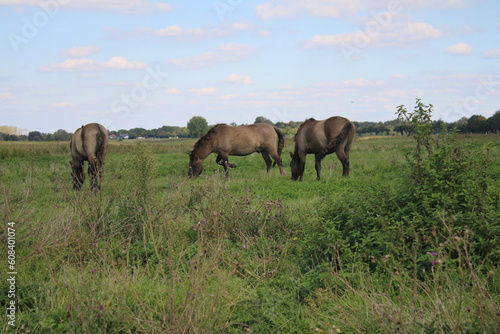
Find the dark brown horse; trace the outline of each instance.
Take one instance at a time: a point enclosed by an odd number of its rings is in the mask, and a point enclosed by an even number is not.
[[[71,139],[70,144],[70,149],[73,160],[69,162],[72,168],[73,190],[79,190],[82,186],[85,179],[85,174],[83,170],[84,161],[88,161],[88,172],[90,179],[91,190],[100,190],[100,185],[102,177],[102,170],[104,163],[108,142],[108,132],[104,126],[96,123],[90,123],[76,130]]]
[[[355,126],[346,118],[338,116],[334,116],[325,120],[319,121],[312,118],[307,120],[300,125],[294,139],[295,143],[294,154],[290,153],[292,160],[290,164],[292,175],[292,180],[298,180],[302,181],[305,168],[306,154],[315,154],[315,166],[317,174],[317,180],[320,180],[321,160],[328,154],[335,152],[343,167],[343,176],[349,176],[349,154],[355,131]]]
[[[195,143],[194,148],[190,153],[190,158],[188,176],[192,178],[200,175],[203,169],[203,162],[206,157],[212,153],[217,153],[216,162],[224,167],[226,173],[226,177],[229,177],[229,168],[233,168],[237,166],[228,162],[229,155],[240,156],[245,156],[255,152],[261,153],[267,167],[267,172],[269,172],[271,167],[271,160],[270,155],[274,160],[275,164],[278,164],[281,174],[284,174],[281,157],[280,157],[284,144],[284,138],[282,132],[277,128],[271,125],[262,123],[234,127],[224,124],[219,124],[213,127],[202,137]]]

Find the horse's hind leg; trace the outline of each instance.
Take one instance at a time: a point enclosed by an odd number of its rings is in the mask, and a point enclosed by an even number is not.
[[[271,169],[272,162],[269,153],[266,151],[262,151],[261,154],[266,164],[266,169],[267,173],[269,173]]]
[[[343,170],[343,176],[349,176],[350,169],[349,154],[348,152],[344,151],[344,149],[340,147],[335,151],[338,158],[342,164]]]
[[[91,190],[97,191],[100,190],[100,186],[102,167],[99,158],[98,160],[95,156],[93,157],[89,157],[89,163],[88,172],[90,179],[90,184]]]
[[[72,175],[73,189],[76,190],[80,190],[83,184],[85,179],[85,175],[83,169],[83,160],[82,162],[78,162],[72,161],[74,162],[70,162],[70,163],[72,167]]]
[[[278,165],[280,172],[281,175],[285,175],[285,173],[283,167],[282,160],[278,153],[276,152],[271,152],[267,155],[269,156],[269,154],[271,155],[275,162],[275,164],[279,164]],[[269,172],[269,168],[268,166],[268,170]],[[264,154],[264,152],[261,153]]]

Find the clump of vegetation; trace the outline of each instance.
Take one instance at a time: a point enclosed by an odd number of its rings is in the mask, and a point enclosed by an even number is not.
[[[329,201],[323,210],[321,220],[303,231],[310,241],[304,252],[304,271],[308,279],[305,291],[314,294],[309,299],[312,304],[322,310],[331,307],[330,316],[354,324],[361,313],[369,310],[372,322],[351,326],[358,331],[372,331],[384,329],[390,332],[398,331],[481,332],[500,329],[494,319],[498,316],[497,307],[498,280],[496,276],[499,260],[499,204],[498,185],[491,171],[488,147],[468,147],[458,143],[454,134],[445,132],[438,135],[432,135],[431,119],[432,105],[425,105],[419,99],[413,112],[400,105],[398,112],[415,144],[414,149],[406,154],[406,161],[392,180],[375,180],[347,188],[339,195]],[[341,310],[346,298],[357,303],[358,314]],[[328,303],[324,308],[319,300]]]

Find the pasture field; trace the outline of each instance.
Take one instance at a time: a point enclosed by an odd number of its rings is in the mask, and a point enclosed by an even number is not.
[[[80,192],[72,191],[68,143],[0,142],[1,254],[0,306],[5,310],[15,301],[14,319],[4,310],[0,330],[6,333],[338,333],[500,333],[500,245],[500,135],[473,135],[436,139],[432,153],[417,161],[414,141],[408,137],[356,137],[351,153],[351,177],[342,179],[341,164],[333,154],[323,159],[322,180],[317,182],[312,156],[308,156],[304,182],[291,182],[289,165],[293,142],[288,138],[282,156],[287,176],[280,175],[277,166],[266,175],[264,161],[258,154],[230,159],[239,166],[230,171],[231,179],[225,180],[223,168],[215,165],[215,154],[207,158],[201,178],[187,179],[188,154],[195,140],[127,141],[110,143],[101,192],[90,192],[88,178]],[[6,280],[11,276],[6,254],[15,248],[15,282]]]

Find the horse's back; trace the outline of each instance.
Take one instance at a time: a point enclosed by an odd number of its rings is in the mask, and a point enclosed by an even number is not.
[[[322,152],[328,143],[338,137],[341,133],[346,125],[347,124],[351,123],[348,119],[341,116],[334,116],[324,120],[319,120],[309,119],[300,127],[295,139],[296,144],[299,145],[299,149],[304,152],[316,154]]]
[[[324,128],[325,120],[318,121],[313,119],[309,119],[300,126],[298,131],[295,137],[295,142],[299,151],[303,151],[305,153],[316,153],[321,152],[322,148],[327,142],[327,138],[325,134]]]
[[[70,145],[72,155],[74,159],[88,159],[90,155],[92,157],[102,156],[105,154],[108,143],[108,132],[106,128],[100,124],[96,123],[90,123],[76,130],[71,140]]]
[[[324,130],[327,134],[333,138],[337,137],[343,130],[346,125],[352,123],[347,118],[340,116],[334,116],[325,120],[324,129]]]
[[[250,125],[233,127],[233,126],[222,126],[218,128],[217,140],[219,149],[225,151],[229,152],[230,155],[247,155],[264,148],[271,146],[275,147],[277,144],[277,135],[273,125],[259,123]]]

